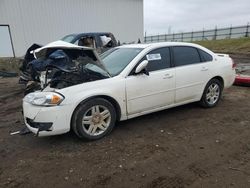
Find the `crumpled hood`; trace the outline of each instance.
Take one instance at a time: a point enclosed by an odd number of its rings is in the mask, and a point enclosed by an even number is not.
[[[80,46],[66,42],[60,40],[48,44],[44,46],[33,51],[33,53],[36,59],[46,57],[48,50],[53,49],[62,49],[60,50],[67,49],[72,49],[81,51],[85,52],[85,50],[87,55],[88,53],[88,57],[92,58],[94,60],[90,62],[90,63],[94,64],[102,69],[110,75],[110,74],[102,62],[102,61],[99,57],[95,50],[92,48],[81,46]]]

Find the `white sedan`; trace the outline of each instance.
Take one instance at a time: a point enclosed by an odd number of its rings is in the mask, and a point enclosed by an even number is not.
[[[233,84],[235,77],[235,66],[231,58],[225,54],[216,54],[201,46],[189,43],[169,42],[164,43],[126,45],[118,47],[110,50],[101,55],[101,59],[97,56],[97,68],[92,66],[86,66],[86,69],[91,69],[99,74],[106,75],[99,79],[94,81],[90,81],[66,87],[60,88],[48,86],[42,91],[31,93],[25,96],[23,103],[24,120],[27,127],[38,136],[46,136],[62,134],[73,130],[77,136],[83,139],[92,140],[99,139],[111,132],[117,121],[121,121],[169,108],[193,102],[199,101],[202,106],[208,108],[216,106],[222,95],[223,89],[229,87]],[[71,44],[69,48],[82,48]]]

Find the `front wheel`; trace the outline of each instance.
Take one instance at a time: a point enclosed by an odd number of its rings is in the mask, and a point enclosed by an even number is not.
[[[200,102],[201,105],[206,108],[210,108],[216,106],[218,103],[221,97],[223,88],[222,84],[219,80],[215,79],[211,79],[206,86],[201,99]]]
[[[96,98],[85,102],[77,108],[73,116],[72,121],[72,126],[73,130],[76,134],[79,137],[86,140],[96,140],[101,138],[111,132],[115,124],[116,120],[116,113],[114,108],[112,104],[108,101],[104,99],[100,98]]]

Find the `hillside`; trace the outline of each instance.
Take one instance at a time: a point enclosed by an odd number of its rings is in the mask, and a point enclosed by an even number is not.
[[[250,55],[250,38],[242,38],[238,39],[225,39],[221,40],[203,41],[195,41],[194,43],[200,44],[201,45],[215,52],[225,53],[234,54],[245,54]]]

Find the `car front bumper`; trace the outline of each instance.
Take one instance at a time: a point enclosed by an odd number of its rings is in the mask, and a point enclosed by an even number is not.
[[[70,125],[72,110],[70,110],[70,106],[66,105],[55,106],[47,107],[41,106],[37,106],[30,104],[26,102],[23,102],[23,112],[24,120],[25,124],[29,130],[38,136],[46,136],[57,135],[65,133],[69,131],[70,129]]]

